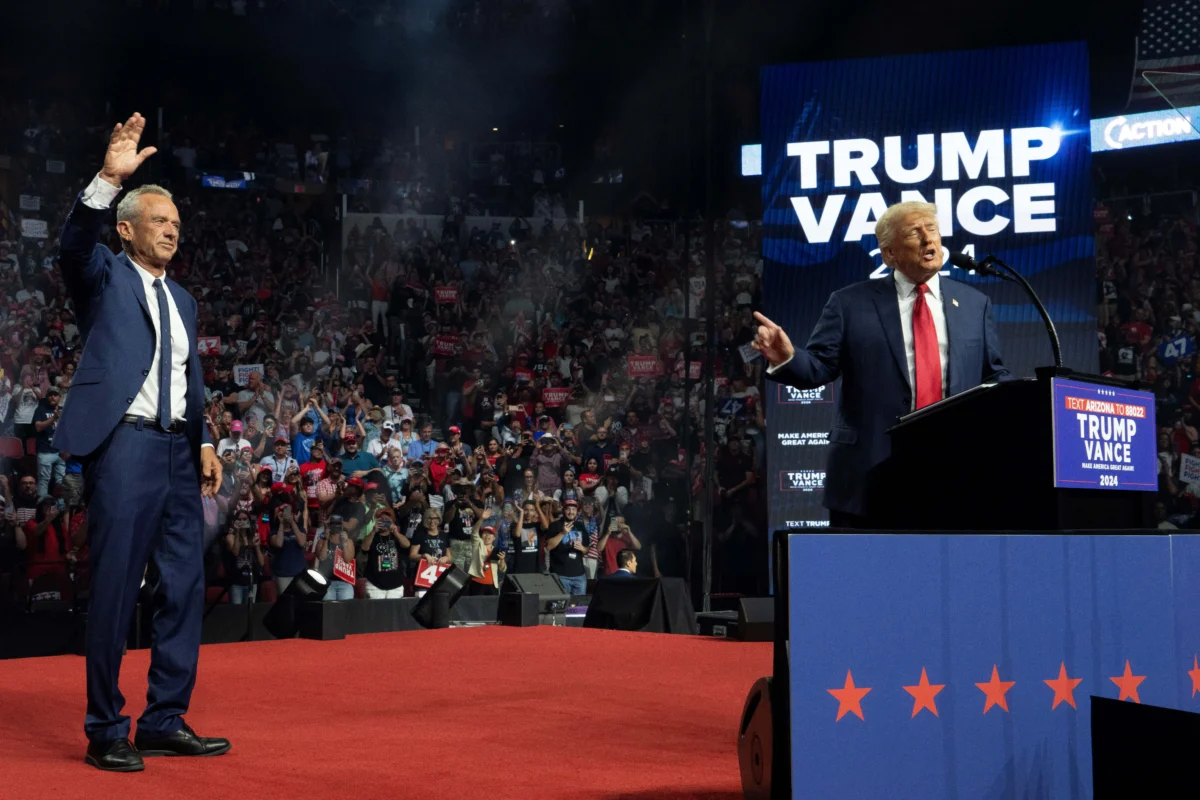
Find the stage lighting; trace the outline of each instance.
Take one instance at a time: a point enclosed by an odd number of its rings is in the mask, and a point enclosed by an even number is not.
[[[278,639],[291,638],[296,636],[300,627],[299,613],[300,605],[305,602],[322,600],[328,588],[327,580],[314,570],[307,570],[294,578],[264,617],[263,622],[265,629]]]
[[[467,573],[457,567],[451,566],[434,583],[413,609],[412,616],[419,624],[428,629],[449,627],[449,610],[463,593],[470,579]]]

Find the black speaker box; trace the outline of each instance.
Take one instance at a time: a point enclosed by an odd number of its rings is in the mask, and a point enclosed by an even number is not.
[[[508,574],[502,590],[502,595],[511,593],[530,594],[538,596],[538,610],[539,614],[554,613],[562,614],[567,607],[570,597],[555,575],[538,573],[526,573],[524,574]]]
[[[738,735],[738,754],[743,790],[742,797],[746,800],[769,800],[772,796],[773,774],[775,751],[773,729],[773,678],[765,677],[757,680],[749,693],[743,709]]]
[[[301,638],[317,640],[337,640],[345,638],[349,603],[341,602],[308,601],[300,605],[299,634]]]
[[[752,642],[769,642],[774,640],[774,598],[741,598],[738,607],[737,636],[741,641]]]
[[[539,595],[515,592],[510,592],[499,596],[498,620],[502,625],[517,627],[531,627],[539,625]]]
[[[1091,696],[1092,771],[1095,800],[1126,800],[1130,798],[1169,798],[1196,797],[1195,751],[1200,739],[1200,714]]]

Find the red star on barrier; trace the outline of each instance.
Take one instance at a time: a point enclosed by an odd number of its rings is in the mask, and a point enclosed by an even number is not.
[[[904,690],[914,697],[914,703],[912,717],[916,716],[922,709],[927,709],[936,717],[938,713],[934,698],[946,685],[931,685],[928,680],[926,669],[923,667],[918,684],[914,686],[902,686]]]
[[[850,669],[848,670],[844,687],[840,689],[828,689],[826,690],[840,702],[835,722],[841,720],[846,713],[853,713],[863,721],[864,717],[860,702],[871,689],[867,687],[855,687]]]
[[[1060,662],[1060,670],[1057,679],[1043,681],[1054,691],[1052,710],[1057,708],[1060,703],[1067,702],[1073,709],[1077,709],[1073,694],[1074,689],[1082,682],[1082,678],[1074,679],[1067,676],[1065,662]]]
[[[982,713],[986,714],[993,706],[1000,706],[1005,712],[1009,712],[1006,699],[1006,692],[1016,684],[1012,681],[1008,682],[1000,681],[997,667],[995,664],[989,682],[975,684],[986,696],[985,708]]]
[[[1200,691],[1200,661],[1199,663],[1197,657],[1194,653],[1194,658],[1193,669],[1187,672],[1192,681],[1192,697],[1194,698],[1197,692]]]
[[[1119,700],[1123,701],[1127,699],[1131,699],[1136,703],[1140,704],[1140,699],[1138,695],[1137,687],[1144,681],[1146,676],[1136,676],[1132,674],[1129,660],[1126,660],[1123,676],[1111,677],[1110,680],[1119,687]]]

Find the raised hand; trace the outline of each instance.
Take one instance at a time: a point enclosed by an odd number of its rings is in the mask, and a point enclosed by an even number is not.
[[[753,348],[761,353],[771,366],[775,366],[786,362],[793,356],[795,351],[789,337],[783,329],[759,312],[754,312],[754,318],[760,323],[752,344]]]
[[[124,123],[118,123],[113,130],[100,174],[101,178],[107,182],[118,187],[136,171],[146,159],[157,152],[157,148],[152,146],[138,151],[138,145],[146,124],[145,118],[136,112]]]

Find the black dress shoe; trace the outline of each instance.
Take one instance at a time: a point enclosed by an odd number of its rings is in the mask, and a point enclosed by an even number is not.
[[[132,772],[144,770],[144,763],[142,757],[131,745],[127,737],[105,742],[89,742],[85,762],[90,765],[102,770],[118,772]]]
[[[143,736],[140,730],[136,733],[135,742],[138,752],[143,756],[213,756],[223,754],[231,749],[231,744],[227,739],[202,737],[197,736],[185,722],[180,729],[173,733],[160,736]]]

